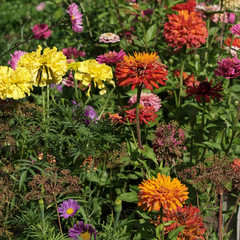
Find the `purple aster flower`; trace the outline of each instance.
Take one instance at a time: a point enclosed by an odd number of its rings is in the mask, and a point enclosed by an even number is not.
[[[75,32],[80,33],[83,31],[82,20],[82,16],[83,16],[79,11],[78,5],[75,3],[73,3],[73,5],[72,3],[66,11],[70,16],[72,24],[72,28]]]
[[[10,64],[14,71],[16,69],[17,65],[18,62],[21,57],[25,54],[27,53],[25,51],[17,50],[19,51],[15,51],[14,54],[10,54],[11,58],[10,62],[9,60],[8,63],[9,64]]]
[[[48,85],[52,88],[55,88],[57,91],[62,92],[63,91],[62,86],[61,84],[52,84]]]
[[[117,35],[113,33],[107,32],[109,33],[104,33],[100,35],[99,42],[110,43],[115,43],[120,41],[120,37]]]
[[[96,122],[98,119],[98,117],[96,117],[96,112],[92,106],[89,105],[85,107],[84,112],[85,118],[85,122],[87,125],[91,123],[93,119],[94,121],[94,118]]]
[[[82,238],[81,239],[86,240],[90,240],[92,236],[93,235],[94,235],[94,239],[96,239],[96,232],[97,230],[93,228],[90,224],[86,224],[86,226],[85,226],[83,221],[81,221],[77,223],[79,224],[74,224],[73,228],[69,229],[69,238],[76,240],[78,240],[79,239],[78,236]]]
[[[238,24],[234,25],[231,29],[231,33],[233,34],[237,34],[236,35],[240,36],[240,24]]]
[[[66,219],[70,217],[73,217],[79,209],[81,207],[78,204],[78,202],[73,200],[74,199],[68,199],[70,200],[63,201],[60,205],[60,207],[58,207],[58,212],[61,213],[60,217],[62,217]]]
[[[124,49],[121,49],[118,53],[114,51],[110,51],[109,53],[105,53],[104,55],[99,55],[96,59],[98,63],[102,64],[104,63],[109,65],[114,64],[122,60],[125,54],[126,56],[126,53],[122,50]]]
[[[236,78],[240,76],[240,61],[236,56],[233,58],[226,58],[221,60],[223,61],[219,61],[217,62],[218,64],[217,70],[215,70],[215,75],[218,76],[222,76],[228,79],[232,78]]]
[[[140,104],[144,106],[153,106],[156,112],[157,111],[158,111],[162,105],[161,104],[161,99],[156,95],[152,93],[142,93],[140,99]],[[134,103],[138,102],[137,101],[137,95],[135,95],[131,97],[128,102],[131,107]]]

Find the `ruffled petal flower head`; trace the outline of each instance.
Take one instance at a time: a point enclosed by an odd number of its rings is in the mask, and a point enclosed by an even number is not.
[[[147,89],[153,90],[153,87],[160,88],[158,84],[162,85],[166,85],[167,77],[168,73],[165,65],[161,63],[158,56],[156,52],[150,54],[145,52],[141,53],[134,52],[134,56],[130,55],[125,55],[122,61],[117,64],[115,75],[118,79],[118,86],[126,86],[131,85],[132,90],[138,86],[144,84]]]
[[[75,32],[80,33],[83,31],[83,26],[82,19],[83,13],[82,15],[79,11],[78,5],[75,3],[73,3],[73,5],[72,3],[66,11],[70,16],[72,24],[72,28]]]
[[[206,80],[197,85],[195,83],[193,86],[189,87],[186,89],[187,97],[195,95],[197,102],[204,102],[202,101],[210,102],[212,97],[213,100],[217,99],[222,100],[220,99],[224,96],[218,92],[223,92],[222,82],[219,82],[217,85],[213,86],[212,85],[212,80],[209,82]]]
[[[154,110],[157,112],[160,108],[162,106],[161,103],[161,99],[156,95],[152,93],[141,93],[140,100],[140,104],[144,106],[147,106],[154,107]],[[137,101],[137,95],[133,95],[129,100],[128,102],[131,107],[134,103],[138,102]]]
[[[44,49],[43,53],[41,55],[42,48],[39,44],[37,51],[31,53],[27,53],[21,57],[18,63],[18,67],[25,67],[29,70],[32,75],[33,81],[33,85],[42,87],[48,84],[52,84],[53,83],[57,84],[61,82],[63,77],[66,73],[68,69],[67,63],[66,61],[66,57],[61,51],[57,51],[57,47],[53,47],[53,49],[48,48]]]
[[[60,214],[61,212],[60,217],[62,217],[66,219],[70,217],[73,217],[79,209],[80,207],[77,201],[72,200],[74,199],[68,199],[70,200],[63,201],[60,205],[60,207],[58,207],[58,211]]]
[[[91,240],[93,234],[95,240],[96,238],[96,232],[97,230],[95,229],[89,224],[84,225],[84,223],[85,222],[81,221],[77,223],[79,224],[74,224],[73,228],[69,229],[69,238],[72,239],[76,240],[80,239],[77,237],[81,237],[82,240]]]
[[[52,30],[48,30],[48,25],[44,23],[42,23],[40,24],[35,25],[32,27],[32,31],[34,35],[35,40],[36,39],[45,39],[49,38],[52,32],[50,31]]]
[[[206,39],[208,35],[207,29],[205,26],[206,24],[199,15],[198,13],[194,12],[189,12],[185,10],[184,11],[180,11],[179,10],[178,15],[174,14],[168,15],[168,19],[169,21],[164,24],[164,36],[166,40],[166,41],[171,47],[175,48],[180,49],[185,46],[189,49],[192,48],[197,48],[199,47],[206,42]]]
[[[31,75],[29,71],[25,68],[23,68],[19,67],[14,70],[12,68],[4,66],[0,66],[0,98],[4,100],[4,99],[9,98],[17,99],[21,99],[26,97],[26,95],[30,95],[30,90],[32,90],[32,86]]]
[[[229,36],[224,43],[227,45],[226,50],[229,51],[229,47],[231,46],[230,52],[233,57],[237,56],[237,54],[240,49],[240,38],[235,37],[232,42],[232,37],[230,38]]]
[[[197,207],[190,205],[189,206],[185,205],[184,207],[177,207],[176,211],[170,212],[171,211],[166,211],[163,215],[163,222],[173,221],[175,222],[168,226],[165,226],[164,231],[165,234],[168,234],[175,229],[176,229],[181,226],[184,226],[183,231],[178,234],[177,239],[178,240],[182,240],[191,239],[200,240],[200,239],[204,240],[203,234],[204,234],[206,230],[203,223],[202,218],[200,214],[200,210]],[[155,226],[159,224],[159,222],[155,222]]]
[[[139,199],[138,204],[139,207],[143,208],[143,210],[154,211],[159,211],[162,207],[165,211],[169,211],[171,212],[177,210],[177,206],[182,207],[185,202],[188,198],[188,191],[187,193],[188,188],[184,185],[175,177],[172,181],[169,175],[167,178],[166,176],[159,173],[156,179],[153,176],[153,179],[144,180],[139,186],[140,192],[138,195]]]
[[[62,49],[63,54],[68,58],[66,59],[72,59],[73,56],[76,60],[79,56],[82,57],[83,57],[87,54],[83,51],[80,51],[75,48],[77,47],[70,48],[72,47],[70,47]]]
[[[228,79],[235,78],[239,77],[240,75],[240,61],[236,56],[233,58],[226,58],[221,60],[223,61],[219,61],[217,62],[218,64],[217,70],[215,70],[215,75],[218,76],[222,76]]]
[[[176,5],[172,7],[172,10],[178,11],[182,10],[186,10],[190,12],[195,10],[196,5],[196,1],[194,0],[187,0],[187,2],[185,3],[181,3]]]
[[[43,11],[45,9],[46,5],[44,2],[42,2],[36,6],[36,10],[39,11]]]
[[[25,54],[27,53],[25,51],[17,50],[19,51],[15,51],[13,55],[11,54],[10,53],[11,59],[12,60],[8,61],[8,63],[13,69],[14,71],[17,67],[17,64],[20,58]]]
[[[240,173],[240,159],[237,158],[233,160],[233,162],[232,166],[235,171],[239,173]]]
[[[116,34],[108,32],[109,33],[104,33],[100,35],[99,42],[110,43],[115,43],[120,41],[120,37]]]
[[[193,74],[189,75],[185,72],[183,72],[183,81],[185,86],[188,87],[192,87],[194,83],[199,84],[200,82],[196,80]],[[180,78],[180,70],[178,69],[173,71],[173,75],[179,78]]]
[[[108,65],[116,64],[116,63],[121,61],[126,54],[123,50],[122,48],[119,52],[113,51],[108,52],[110,53],[106,53],[103,55],[99,55],[96,59],[98,63],[102,64],[104,63]]]
[[[240,36],[240,24],[238,24],[234,25],[231,29],[231,33],[233,34],[237,34],[236,35]]]
[[[227,10],[228,9],[234,9],[232,10],[239,8],[240,8],[240,1],[238,0],[224,0],[224,2],[223,3]]]
[[[139,112],[139,119],[141,124],[145,123],[148,124],[150,123],[148,122],[154,122],[158,115],[155,114],[156,112],[153,106],[146,106],[140,105]],[[126,114],[128,119],[131,123],[135,123],[136,121],[136,108],[131,108],[133,109],[126,110]]]
[[[86,96],[90,96],[91,84],[93,80],[93,82],[95,87],[97,86],[100,91],[100,95],[102,95],[106,93],[106,87],[104,83],[105,81],[113,86],[115,86],[115,84],[113,80],[112,81],[113,77],[112,69],[111,67],[105,64],[100,64],[95,60],[87,60],[85,61],[76,63],[78,67],[75,74],[75,79],[80,81],[82,83],[82,87],[89,87],[89,89]]]

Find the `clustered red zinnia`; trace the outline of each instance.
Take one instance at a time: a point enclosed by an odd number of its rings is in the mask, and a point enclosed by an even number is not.
[[[181,3],[176,5],[172,7],[172,10],[178,11],[183,10],[194,11],[196,6],[196,1],[194,0],[187,0],[187,2],[185,3]]]
[[[108,65],[116,64],[117,62],[121,61],[126,54],[123,50],[122,48],[119,52],[113,51],[108,52],[110,53],[106,53],[103,55],[99,55],[96,59],[98,63],[102,64],[104,63]]]
[[[206,39],[208,35],[207,28],[205,27],[205,23],[199,15],[199,14],[193,11],[194,12],[189,12],[185,10],[181,11],[178,11],[178,15],[174,14],[168,15],[168,19],[169,21],[164,24],[164,36],[166,40],[166,41],[170,46],[174,48],[179,49],[183,48],[185,45],[187,49],[193,48],[197,48],[199,47],[206,42]]]
[[[129,55],[124,56],[123,61],[117,63],[117,66],[115,74],[118,79],[118,86],[126,86],[131,85],[132,90],[141,85],[144,84],[147,89],[153,90],[153,86],[158,89],[159,85],[166,85],[167,77],[167,71],[166,66],[159,61],[158,56],[156,52],[150,54],[144,52],[140,53],[135,52],[133,56],[129,54]]]

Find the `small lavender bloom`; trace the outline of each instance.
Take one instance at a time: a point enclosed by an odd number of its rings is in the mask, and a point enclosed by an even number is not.
[[[17,50],[19,51],[15,51],[14,54],[10,54],[11,58],[10,62],[9,60],[8,63],[9,64],[10,64],[14,71],[16,69],[17,65],[18,62],[21,57],[25,54],[27,53],[25,51]]]
[[[217,62],[218,64],[217,70],[215,70],[215,75],[218,76],[222,76],[228,79],[235,78],[239,77],[240,75],[240,60],[239,60],[236,55],[234,58],[226,58],[221,60],[223,61],[219,61]]]
[[[62,86],[61,84],[52,84],[48,85],[52,88],[55,88],[57,91],[62,92],[63,91]]]
[[[233,34],[237,34],[236,35],[240,36],[240,24],[238,24],[234,25],[231,29],[231,33]]]
[[[78,240],[79,239],[78,236],[82,238],[81,239],[86,240],[90,240],[92,236],[93,235],[94,235],[94,239],[96,239],[96,232],[97,230],[93,228],[90,224],[86,224],[86,226],[85,226],[83,221],[81,221],[77,223],[79,224],[74,224],[73,228],[69,229],[69,238],[76,240]]]
[[[78,202],[73,200],[74,199],[68,199],[70,200],[63,201],[60,205],[60,207],[58,207],[58,212],[61,213],[60,217],[62,217],[66,219],[70,217],[73,217],[79,209],[81,207],[78,204]]]
[[[82,15],[79,11],[78,5],[75,3],[73,3],[73,5],[72,3],[66,11],[70,16],[72,24],[72,28],[75,32],[80,33],[83,31],[83,26],[82,19],[83,13]]]
[[[47,5],[43,2],[42,2],[36,6],[36,10],[39,11],[45,10],[44,9],[46,6]]]
[[[107,32],[109,33],[104,33],[100,35],[99,42],[110,43],[115,43],[120,41],[120,37],[117,35],[113,33]]]
[[[109,65],[114,64],[115,64],[123,59],[123,58],[126,54],[123,50],[122,48],[118,53],[115,51],[111,51],[108,53],[103,54],[105,55],[99,55],[96,59],[98,63],[102,64],[104,63]]]
[[[85,107],[84,112],[85,118],[85,122],[87,125],[91,123],[93,119],[94,120],[95,118],[95,121],[98,120],[98,116],[96,119],[96,112],[92,106],[89,105]]]

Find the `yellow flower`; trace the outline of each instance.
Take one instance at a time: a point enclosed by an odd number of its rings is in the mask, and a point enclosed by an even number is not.
[[[44,49],[43,53],[41,55],[42,48],[39,44],[37,51],[31,53],[27,53],[21,57],[18,63],[18,67],[25,67],[29,70],[32,75],[33,81],[33,85],[42,87],[46,85],[54,83],[57,84],[62,81],[63,74],[64,76],[68,69],[66,58],[66,57],[61,51],[57,51],[57,47],[53,47],[53,49],[48,48]]]
[[[187,193],[188,188],[184,185],[175,177],[172,182],[170,176],[166,177],[166,176],[159,173],[156,180],[153,176],[153,179],[144,180],[142,184],[139,185],[140,193],[138,194],[139,198],[138,207],[139,205],[143,210],[154,211],[158,211],[162,208],[167,211],[167,210],[172,211],[176,210],[178,206],[182,207],[188,197],[188,191]]]
[[[81,81],[83,87],[88,87],[89,85],[89,91],[88,89],[87,96],[91,95],[90,94],[91,86],[92,79],[93,80],[95,88],[97,86],[100,91],[100,95],[102,95],[106,93],[106,87],[103,82],[107,82],[112,85],[115,86],[115,84],[113,80],[112,81],[113,75],[112,70],[110,66],[108,66],[105,64],[100,64],[95,60],[85,60],[87,61],[80,62],[79,65],[77,72],[75,74],[75,79]]]
[[[240,1],[238,0],[225,0],[225,7],[228,9],[233,9],[240,8]]]
[[[9,98],[18,99],[25,98],[26,94],[30,95],[30,89],[32,89],[32,85],[31,76],[30,72],[25,68],[21,68],[19,67],[14,71],[12,68],[4,66],[0,66],[0,98],[3,99]]]

